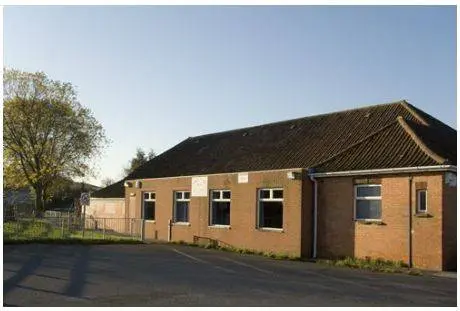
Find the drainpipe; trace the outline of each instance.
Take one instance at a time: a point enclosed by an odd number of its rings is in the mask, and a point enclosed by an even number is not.
[[[172,229],[172,221],[170,218],[168,221],[168,242],[172,241],[171,240],[171,237],[172,233],[171,235],[172,231],[171,233]]]
[[[412,225],[412,186],[413,178],[411,175],[409,178],[409,217],[408,244],[408,251],[409,255],[408,262],[409,268],[412,268],[413,264],[412,244],[412,236],[413,232]]]
[[[313,242],[312,259],[315,259],[317,256],[317,216],[318,188],[318,184],[316,179],[311,175],[309,175],[309,176],[311,180],[314,184],[313,200],[314,204],[313,209]]]

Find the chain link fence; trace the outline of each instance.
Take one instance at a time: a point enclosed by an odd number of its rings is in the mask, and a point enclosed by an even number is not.
[[[115,240],[142,240],[143,223],[143,219],[125,218],[98,218],[90,217],[84,218],[68,212],[56,212],[48,211],[41,217],[36,217],[32,215],[27,216],[23,215],[6,215],[9,217],[4,217],[3,230],[4,241],[13,240],[52,239],[80,239]]]

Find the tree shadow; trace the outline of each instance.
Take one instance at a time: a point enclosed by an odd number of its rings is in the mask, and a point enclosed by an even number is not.
[[[83,247],[78,247],[79,251],[78,256],[71,270],[68,284],[65,289],[63,294],[67,296],[80,297],[82,293],[86,283],[86,276],[88,271],[90,256],[90,246],[81,246]]]
[[[3,288],[3,294],[4,296],[14,288],[21,282],[35,271],[41,264],[43,260],[43,256],[42,255],[34,253],[24,264],[16,273],[16,274],[7,280],[4,281]]]

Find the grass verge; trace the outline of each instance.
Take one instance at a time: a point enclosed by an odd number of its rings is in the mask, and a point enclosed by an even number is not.
[[[405,273],[411,275],[422,275],[421,271],[413,268],[409,268],[407,264],[402,261],[395,261],[387,260],[380,258],[375,259],[368,257],[362,258],[358,258],[346,257],[339,259],[319,259],[315,262],[322,264],[338,267],[345,267],[349,268],[365,270],[377,272],[394,273]]]
[[[299,257],[281,253],[267,252],[259,251],[250,249],[238,248],[230,246],[223,246],[213,243],[203,244],[193,243],[189,243],[182,240],[178,241],[172,241],[168,244],[188,245],[186,246],[198,247],[208,249],[214,249],[222,251],[233,252],[242,254],[262,256],[278,260],[288,260],[299,261],[302,259]]]

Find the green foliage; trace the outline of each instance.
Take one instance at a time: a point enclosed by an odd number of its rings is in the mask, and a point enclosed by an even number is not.
[[[111,178],[107,177],[107,178],[102,179],[101,183],[102,185],[102,187],[106,187],[115,183],[115,180]]]
[[[147,154],[141,148],[137,148],[136,153],[136,154],[129,162],[128,166],[123,169],[124,173],[123,171],[124,176],[127,176],[139,167],[152,159],[157,155],[155,153],[151,148]]]
[[[33,186],[37,197],[37,208],[42,209],[45,198],[49,195],[51,187],[57,183],[58,177],[65,178],[81,177],[91,173],[90,160],[99,154],[108,142],[101,124],[94,117],[89,109],[82,106],[77,100],[77,94],[72,84],[49,79],[44,72],[30,73],[17,70],[5,69],[4,74],[4,110],[3,119],[4,185],[13,189],[27,185]]]

